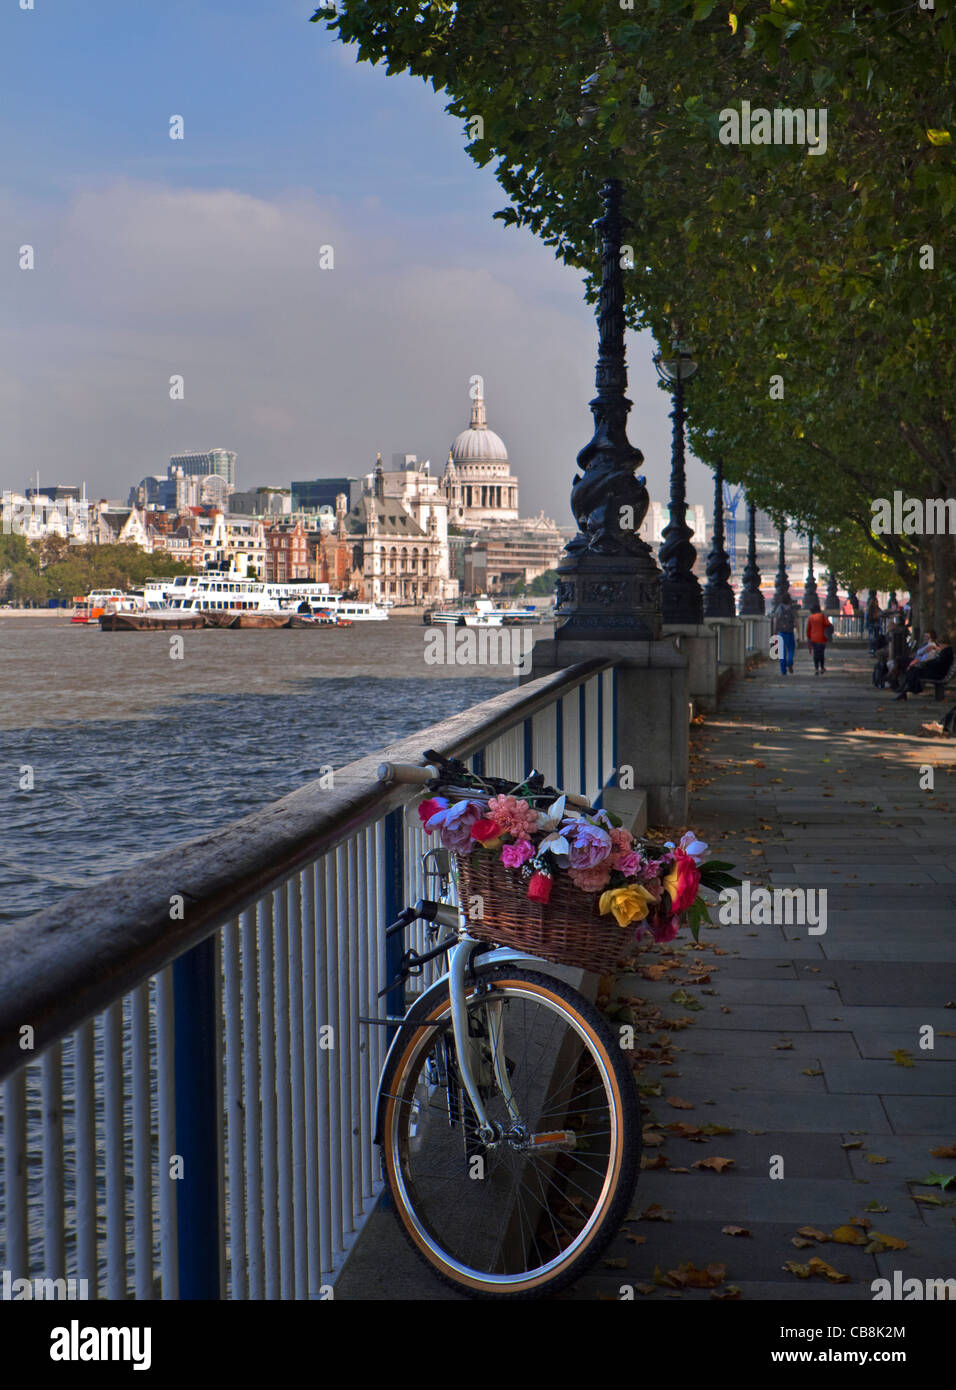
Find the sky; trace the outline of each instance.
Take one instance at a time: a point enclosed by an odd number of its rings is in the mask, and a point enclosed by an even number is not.
[[[562,265],[529,231],[503,227],[492,215],[508,202],[489,165],[481,170],[466,156],[464,124],[444,113],[445,99],[421,81],[362,63],[310,18],[314,0],[31,0],[7,0],[0,12],[2,266],[0,270],[0,489],[85,481],[89,497],[122,498],[146,473],[165,474],[170,454],[220,447],[236,450],[239,488],[371,471],[377,454],[413,453],[440,469],[455,436],[469,424],[471,377],[483,377],[489,426],[502,436],[519,481],[522,514],[544,512],[567,525],[576,454],[590,439],[597,333],[579,272]],[[670,400],[657,384],[649,335],[628,333],[630,440],[643,451],[650,496],[666,501],[669,486]],[[691,459],[688,499],[712,509],[712,474]],[[33,246],[34,269],[19,268],[22,246]],[[170,399],[172,376],[183,377],[183,399]],[[181,117],[183,139],[169,139],[172,118]]]

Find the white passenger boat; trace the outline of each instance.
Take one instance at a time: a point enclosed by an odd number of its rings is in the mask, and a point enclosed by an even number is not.
[[[232,571],[210,571],[164,580],[148,580],[143,590],[150,611],[161,607],[173,613],[224,613],[287,616],[297,613],[305,603],[314,611],[329,613],[342,622],[386,621],[389,615],[384,607],[333,593],[327,583],[299,580],[282,583],[249,578]]]

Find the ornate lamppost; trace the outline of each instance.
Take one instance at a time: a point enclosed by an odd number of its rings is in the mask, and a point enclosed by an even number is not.
[[[557,639],[656,640],[661,636],[660,573],[649,546],[638,534],[650,503],[644,477],[634,475],[644,455],[627,440],[626,425],[631,403],[626,397],[625,322],[621,250],[623,225],[620,180],[611,178],[601,186],[605,212],[595,223],[602,237],[602,278],[599,301],[599,351],[596,369],[596,397],[589,403],[596,427],[592,439],[577,455],[578,469],[571,491],[571,507],[579,531],[568,544],[557,570],[555,619]]]
[[[828,582],[824,605],[824,612],[831,613],[840,613],[840,604],[836,577],[832,570],[828,572]]]
[[[756,545],[756,505],[749,501],[748,506],[749,533],[748,538],[748,561],[742,577],[742,589],[739,602],[739,612],[741,616],[764,615],[766,606],[765,600],[760,588],[761,578],[757,564]]]
[[[703,613],[706,618],[735,617],[735,601],[732,587],[729,581],[731,567],[724,542],[723,460],[717,459],[715,471],[714,527],[712,545],[706,564],[707,581],[703,599]]]
[[[802,607],[808,611],[814,603],[818,601],[818,593],[814,575],[813,558],[813,534],[811,531],[808,536],[808,574],[802,602]]]
[[[773,598],[774,607],[792,602],[791,598],[785,558],[785,538],[786,528],[782,524],[779,530],[779,566],[775,581],[775,590]]]
[[[693,376],[698,368],[689,351],[676,336],[673,342],[674,356],[666,361],[660,352],[652,358],[662,383],[673,390],[671,418],[673,422],[671,480],[668,525],[663,529],[659,558],[663,572],[661,580],[661,608],[663,622],[667,624],[701,624],[703,617],[703,605],[700,584],[693,572],[696,550],[690,539],[693,533],[686,520],[686,485],[684,439],[685,413],[683,395],[684,382]]]

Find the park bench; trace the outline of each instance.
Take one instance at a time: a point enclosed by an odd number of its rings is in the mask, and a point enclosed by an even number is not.
[[[921,677],[923,686],[934,686],[935,700],[940,703],[945,697],[947,685],[952,681],[956,670],[956,653],[953,654],[948,669],[942,677],[937,679],[929,679]]]

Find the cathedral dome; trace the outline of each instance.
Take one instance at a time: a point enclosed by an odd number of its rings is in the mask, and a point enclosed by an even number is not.
[[[469,464],[483,462],[493,462],[508,463],[508,455],[504,443],[496,433],[487,427],[483,397],[479,381],[479,388],[473,402],[470,427],[459,434],[452,445],[451,454],[452,461],[456,464]]]

